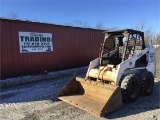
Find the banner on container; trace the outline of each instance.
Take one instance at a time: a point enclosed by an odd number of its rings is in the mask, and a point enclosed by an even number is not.
[[[29,32],[19,32],[19,39],[20,53],[37,52],[49,52],[53,51],[52,37],[52,33],[45,33]]]

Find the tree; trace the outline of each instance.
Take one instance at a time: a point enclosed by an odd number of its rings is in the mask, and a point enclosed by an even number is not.
[[[8,16],[10,19],[14,19],[15,20],[19,18],[19,16],[17,12],[13,11],[11,11],[8,15]]]
[[[91,28],[88,22],[84,21],[86,22],[84,22],[80,20],[76,20],[70,23],[66,23],[65,25],[76,27],[90,28]]]
[[[86,28],[90,28],[90,27],[89,23],[85,21],[83,24],[83,27]]]
[[[153,32],[150,30],[146,30],[144,33],[144,37],[146,44],[150,44],[155,41],[152,41],[155,39],[154,36]]]
[[[95,28],[98,29],[105,30],[106,29],[103,23],[101,22],[100,22],[96,24]]]
[[[145,28],[145,21],[144,21],[140,22],[140,23],[136,25],[134,29],[136,30],[143,31]]]
[[[156,42],[159,46],[160,44],[160,34],[159,32],[156,36]]]
[[[144,33],[144,39],[146,44],[156,44],[156,41],[157,37],[153,30],[151,29],[146,29],[145,26],[145,21],[140,22],[139,24],[135,25],[136,26],[132,28],[140,31],[143,31]]]

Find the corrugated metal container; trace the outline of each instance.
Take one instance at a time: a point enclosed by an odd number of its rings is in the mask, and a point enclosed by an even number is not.
[[[88,65],[91,60],[96,58],[100,55],[99,54],[100,45],[104,38],[104,34],[102,34],[102,30],[99,30],[84,28],[73,27],[57,25],[49,24],[34,22],[15,20],[3,19],[0,19],[1,24],[1,35],[0,39],[1,43],[1,77],[6,77],[22,75],[26,74],[37,73],[44,67],[45,67],[50,71],[69,68],[78,67]],[[25,32],[51,33],[52,33],[53,51],[49,52],[42,52],[20,53],[19,42],[19,36],[18,34],[20,31]]]

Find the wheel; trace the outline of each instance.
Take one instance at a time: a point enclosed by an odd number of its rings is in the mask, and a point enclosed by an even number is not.
[[[136,100],[138,98],[140,90],[140,81],[138,76],[134,74],[129,74],[127,75],[122,78],[121,85],[120,84],[122,94],[122,98],[124,102],[132,102]]]
[[[152,73],[146,70],[147,71],[145,71],[141,74],[140,81],[140,95],[150,95],[152,93],[154,86],[154,78]]]

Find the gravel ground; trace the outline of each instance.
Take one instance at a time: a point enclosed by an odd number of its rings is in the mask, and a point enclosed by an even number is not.
[[[58,100],[57,98],[57,94],[60,89],[72,78],[72,74],[67,76],[63,76],[45,81],[41,81],[24,85],[2,89],[1,88],[0,95],[1,93],[0,110],[0,116],[1,120],[98,120],[114,119],[119,120],[119,119],[128,120],[160,120],[160,79],[155,80],[155,85],[153,93],[149,96],[143,97],[139,97],[134,103],[126,104],[125,104],[123,108],[115,112],[106,115],[105,117],[101,118],[97,118],[87,113],[68,104]],[[78,76],[84,77],[84,74],[79,74]]]

